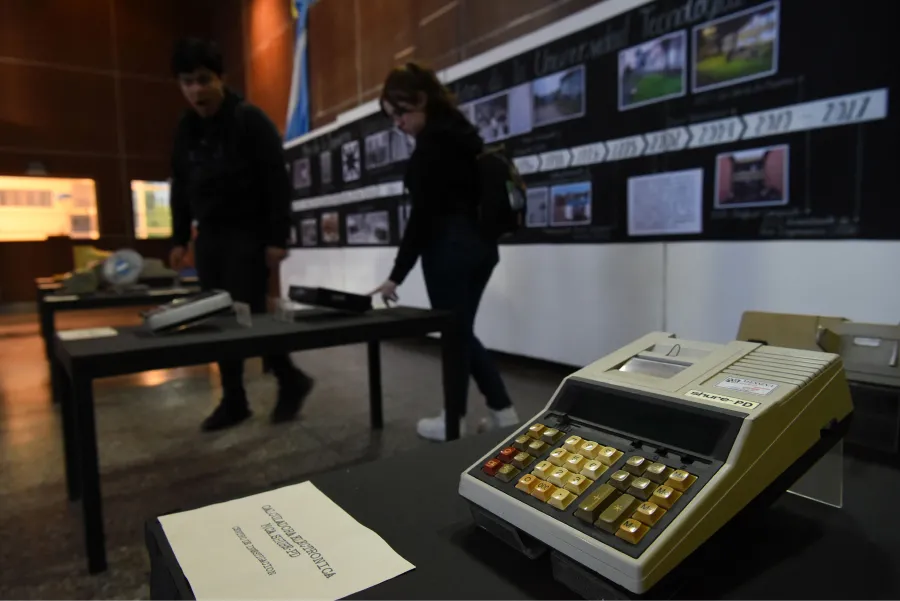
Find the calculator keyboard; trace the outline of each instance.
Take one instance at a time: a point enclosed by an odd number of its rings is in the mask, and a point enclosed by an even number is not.
[[[498,454],[470,472],[476,478],[632,557],[638,557],[690,501],[720,466],[721,462],[689,456],[642,441],[631,440],[620,434],[604,431],[587,424],[567,422],[565,416],[548,414],[512,437]]]

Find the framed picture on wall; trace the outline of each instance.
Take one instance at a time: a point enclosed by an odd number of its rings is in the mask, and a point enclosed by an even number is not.
[[[789,145],[780,145],[718,154],[716,161],[715,209],[724,209],[779,206],[789,204]]]

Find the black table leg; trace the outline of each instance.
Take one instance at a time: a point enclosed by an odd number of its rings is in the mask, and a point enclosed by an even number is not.
[[[55,405],[60,402],[60,393],[59,370],[54,368],[55,356],[55,312],[52,308],[50,303],[45,302],[44,296],[40,296],[38,302],[38,307],[40,322],[40,332],[44,343],[45,355],[50,365],[50,381],[52,396],[52,401]]]
[[[447,441],[459,439],[460,435],[459,426],[462,397],[466,392],[460,385],[464,384],[467,388],[468,384],[467,373],[459,373],[468,368],[463,365],[461,359],[464,355],[460,346],[463,342],[459,335],[459,329],[453,320],[441,333],[442,367],[446,437]]]
[[[379,430],[383,429],[383,406],[381,374],[380,347],[380,341],[376,340],[367,342],[368,352],[368,367],[371,429]]]
[[[54,352],[48,357],[49,367],[50,388],[52,404],[60,404],[67,393],[67,377]]]
[[[78,432],[77,441],[82,487],[82,505],[84,538],[88,561],[89,573],[94,574],[105,571],[107,567],[101,493],[93,395],[92,388],[92,380],[73,374],[73,383],[72,398],[75,409]]]
[[[53,340],[55,333],[54,312],[49,303],[46,302],[43,294],[39,291],[37,301],[40,326],[40,333],[44,343],[45,355],[47,359],[51,359],[53,352]]]
[[[78,428],[76,412],[72,392],[72,388],[57,359],[52,357],[51,370],[56,372],[55,379],[58,383],[58,387],[59,400],[62,416],[67,490],[69,501],[75,501],[81,499],[81,479],[78,440]]]

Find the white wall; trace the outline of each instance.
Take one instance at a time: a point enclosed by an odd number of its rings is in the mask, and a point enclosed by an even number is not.
[[[580,365],[591,361],[651,330],[662,328],[664,310],[663,279],[663,244],[617,245],[545,245],[501,247],[501,260],[485,293],[475,328],[484,344],[491,349],[569,364]],[[344,249],[293,250],[282,268],[282,285],[285,290],[292,284],[332,287],[352,292],[368,293],[388,276],[397,249]],[[398,292],[403,305],[429,307],[420,266],[416,266]]]
[[[900,242],[820,241],[717,242],[590,245],[544,245],[501,247],[501,260],[483,300],[476,328],[484,344],[492,349],[575,365],[584,365],[652,330],[666,330],[687,338],[719,342],[734,339],[742,312],[749,309],[840,316],[859,321],[897,323],[900,319]],[[396,248],[294,249],[282,268],[282,284],[320,285],[355,292],[369,292],[388,276]],[[538,31],[461,63],[440,74],[448,82],[635,8],[651,0],[607,0]],[[399,290],[403,305],[428,307],[421,271],[417,266]],[[342,115],[337,122],[342,124],[375,112],[378,106],[370,102]],[[289,147],[320,134],[321,130],[287,143]]]
[[[666,244],[665,328],[682,336],[719,342],[734,339],[742,312],[753,310],[834,316],[875,323],[900,323],[900,242],[848,241],[717,242],[677,243]]]

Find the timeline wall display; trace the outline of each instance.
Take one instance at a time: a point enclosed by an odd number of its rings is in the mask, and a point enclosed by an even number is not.
[[[897,70],[889,68],[893,32],[889,0],[875,0],[849,8],[837,0],[657,0],[449,83],[461,109],[488,145],[499,146],[511,157],[528,185],[524,227],[502,243],[591,243],[666,240],[833,239],[843,238],[900,239],[900,207],[891,201],[895,187],[897,100],[889,92],[897,82]],[[301,246],[398,245],[409,217],[409,199],[404,196],[403,173],[416,144],[376,113],[288,147],[288,162],[294,166],[294,210]],[[305,234],[310,221],[316,224],[317,237]]]

